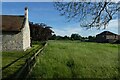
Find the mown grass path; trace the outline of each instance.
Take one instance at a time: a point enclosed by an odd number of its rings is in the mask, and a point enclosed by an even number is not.
[[[39,56],[39,59],[37,63],[35,69],[34,67],[32,74],[31,72],[30,78],[117,78],[118,76],[118,45],[114,44],[106,44],[86,42],[72,41],[49,41],[47,47],[44,49],[43,54]]]

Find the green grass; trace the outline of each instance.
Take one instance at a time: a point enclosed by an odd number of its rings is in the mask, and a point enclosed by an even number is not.
[[[27,50],[28,51],[8,51],[10,52],[6,51],[2,52],[2,64],[3,62],[2,67],[3,67],[7,65],[13,61],[23,56],[31,51],[39,46],[40,45],[33,45],[33,47],[32,48]]]
[[[33,70],[30,76],[30,78],[117,78],[118,72],[118,45],[114,44],[108,44],[94,43],[88,42],[70,41],[49,41],[47,46],[44,50],[42,55],[40,55],[36,66]]]
[[[27,59],[33,55],[38,49],[42,47],[42,45],[40,44],[33,44],[32,48],[29,49],[25,51],[12,51],[6,52],[8,51],[4,52],[6,51],[2,52],[2,67],[4,67],[17,59],[25,55],[27,56],[24,57],[22,58],[9,67],[2,71],[2,77],[4,78],[10,76],[16,72],[18,71],[16,70],[19,70],[24,64],[26,60]],[[29,54],[27,55],[25,54]]]

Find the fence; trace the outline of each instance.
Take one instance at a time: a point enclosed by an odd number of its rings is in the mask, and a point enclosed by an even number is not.
[[[15,80],[19,79],[23,79],[22,80],[27,78],[35,65],[36,65],[36,61],[37,57],[39,54],[40,53],[41,53],[44,48],[47,44],[46,42],[44,45],[43,43],[43,47],[39,49],[36,53],[31,56],[30,58],[26,59],[25,64],[20,68],[21,69],[17,71],[19,72],[17,72],[10,77],[8,77],[11,79],[15,79]],[[22,57],[16,60],[10,64],[7,65],[7,67],[4,67],[4,69],[10,66],[11,65],[16,62],[20,59],[24,57],[22,55]],[[7,79],[8,79],[8,78],[7,78]]]

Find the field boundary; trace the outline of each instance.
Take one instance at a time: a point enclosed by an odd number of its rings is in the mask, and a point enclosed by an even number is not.
[[[30,57],[31,58],[26,59],[26,61],[22,68],[18,71],[14,78],[21,79],[19,78],[23,79],[26,79],[29,75],[31,72],[33,68],[34,66],[35,68],[37,57],[43,50],[44,48],[47,44],[48,43],[45,43],[42,48],[41,48],[34,54]]]
[[[1,70],[0,71],[6,70],[5,69],[12,65],[16,62],[22,58],[26,56],[32,51],[34,50],[35,49],[32,50],[26,54],[17,59],[13,61],[7,65],[1,68],[3,69]]]
[[[7,79],[17,79],[21,78],[24,79],[29,75],[32,70],[32,69],[36,64],[36,59],[39,54],[40,53],[41,53],[44,48],[47,44],[46,42],[43,44],[42,45],[44,46],[40,47],[36,47],[39,49],[35,51],[34,54],[33,54],[28,58],[27,58],[25,62],[21,67],[22,68],[20,68],[13,74],[12,75],[2,79],[2,80]],[[26,54],[15,60],[10,63],[4,67],[0,70],[1,72],[6,69],[12,65],[14,65],[14,63],[18,62],[20,60],[28,55],[30,55],[28,54],[34,51],[34,49],[32,50]]]

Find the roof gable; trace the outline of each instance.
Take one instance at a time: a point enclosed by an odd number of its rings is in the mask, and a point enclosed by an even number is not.
[[[1,28],[2,26],[2,31],[22,31],[20,30],[24,27],[23,26],[25,20],[24,15],[20,16],[9,15],[0,15],[1,16],[2,16],[2,24]]]
[[[109,31],[105,31],[99,34],[97,35],[118,35]]]

